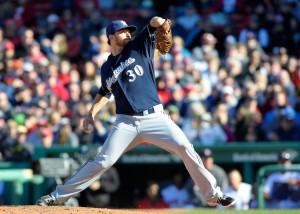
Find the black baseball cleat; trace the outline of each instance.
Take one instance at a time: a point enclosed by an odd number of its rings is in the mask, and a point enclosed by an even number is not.
[[[215,201],[216,200],[212,201],[209,201],[208,204],[210,206],[215,206],[220,205],[224,207],[228,207],[226,208],[233,206],[235,203],[235,199],[231,197],[224,195],[221,197],[220,197]]]
[[[46,196],[42,196],[36,203],[36,205],[41,206],[51,206],[58,205],[55,200],[51,195],[44,195]]]

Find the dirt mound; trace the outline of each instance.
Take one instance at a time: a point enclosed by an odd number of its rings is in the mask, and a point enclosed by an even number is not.
[[[171,213],[182,214],[185,212],[182,210],[172,210],[168,209],[158,210],[148,210],[126,209],[110,209],[78,207],[55,206],[48,207],[34,206],[33,206],[0,206],[0,214],[55,214],[91,214],[89,213],[98,214],[169,214]]]

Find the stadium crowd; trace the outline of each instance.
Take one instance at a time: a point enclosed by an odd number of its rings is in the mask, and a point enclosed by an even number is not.
[[[81,124],[100,86],[100,77],[101,67],[110,53],[110,47],[107,43],[105,28],[111,20],[122,19],[139,27],[146,25],[155,14],[172,19],[173,45],[170,52],[164,56],[156,54],[155,58],[157,89],[166,111],[183,130],[193,144],[212,145],[243,142],[254,143],[264,141],[272,143],[277,142],[300,141],[300,58],[300,2],[293,0],[244,0],[228,1],[222,0],[166,1],[136,0],[127,1],[83,0],[0,0],[0,159],[18,161],[29,159],[35,146],[69,145],[73,146],[93,144],[103,144],[114,120],[115,116],[113,99],[96,117],[96,130],[91,134],[84,134]]]
[[[100,69],[109,54],[109,47],[105,33],[105,27],[111,19],[124,18],[127,22],[140,26],[144,26],[155,13],[172,19],[174,42],[171,51],[166,56],[156,55],[155,61],[158,92],[166,111],[185,132],[193,144],[212,145],[237,142],[246,142],[253,143],[261,141],[280,142],[300,140],[300,135],[297,130],[300,123],[299,105],[300,79],[299,61],[300,39],[299,21],[300,7],[298,1],[247,1],[238,0],[228,4],[220,0],[171,3],[167,1],[162,5],[149,1],[113,1],[109,3],[94,0],[82,1],[78,0],[50,1],[26,0],[6,1],[1,0],[0,23],[0,122],[1,154],[5,160],[27,159],[34,146],[41,145],[48,147],[55,144],[76,146],[80,144],[103,144],[115,116],[113,101],[98,115],[95,132],[90,135],[84,134],[80,124],[100,85]],[[118,12],[112,13],[115,7],[119,8],[114,11],[137,8],[131,17]],[[27,150],[20,149],[26,145]]]

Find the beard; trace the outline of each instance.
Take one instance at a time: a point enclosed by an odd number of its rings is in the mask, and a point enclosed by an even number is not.
[[[131,41],[131,38],[126,38],[122,40],[120,40],[116,37],[115,36],[116,40],[116,45],[120,47],[124,47],[127,43]]]

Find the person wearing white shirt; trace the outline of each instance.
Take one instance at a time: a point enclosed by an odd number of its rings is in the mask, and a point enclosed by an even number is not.
[[[249,208],[250,201],[252,197],[252,185],[242,182],[242,178],[241,174],[238,170],[234,169],[228,173],[229,183],[230,181],[230,186],[226,189],[224,191],[227,195],[235,198],[236,202],[232,209],[241,210],[248,210]],[[223,209],[221,208],[223,207],[219,206],[216,208]]]

